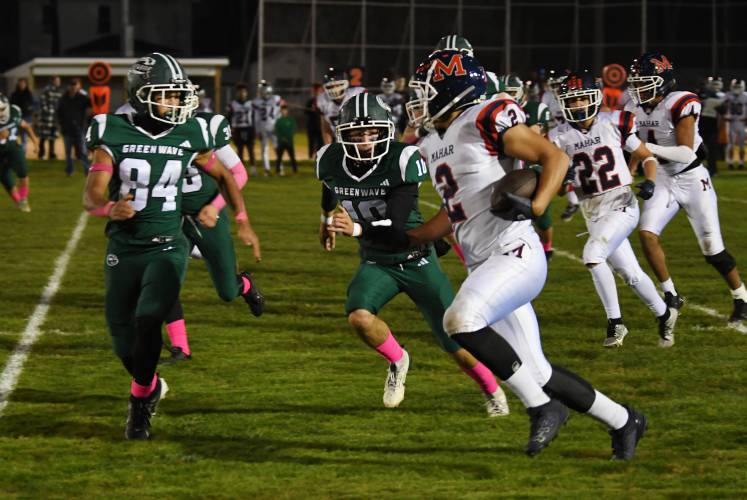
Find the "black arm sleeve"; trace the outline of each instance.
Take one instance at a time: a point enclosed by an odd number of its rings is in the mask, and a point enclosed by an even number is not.
[[[333,192],[323,183],[322,186],[322,192],[321,207],[325,212],[329,212],[335,209],[337,205],[337,200]]]
[[[418,184],[405,184],[392,189],[387,200],[387,207],[386,216],[391,222],[391,226],[377,226],[367,222],[362,223],[363,232],[362,238],[370,241],[380,247],[392,251],[403,251],[409,249],[409,239],[405,230],[405,225],[411,211],[417,207],[418,193]]]

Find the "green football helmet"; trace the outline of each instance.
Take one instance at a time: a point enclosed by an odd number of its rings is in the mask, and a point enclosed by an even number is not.
[[[173,125],[185,123],[199,103],[194,87],[188,78],[180,63],[170,55],[154,52],[140,58],[127,70],[129,102],[137,114],[146,114],[155,120]],[[179,92],[179,104],[165,104],[167,95],[173,92]],[[168,110],[162,116],[158,112],[158,107],[164,107]]]
[[[516,75],[508,74],[510,75],[501,75],[498,80],[498,92],[507,93],[517,102],[522,106],[526,101],[526,97],[522,80]]]
[[[365,92],[354,96],[344,103],[340,110],[339,121],[336,130],[337,141],[342,145],[346,157],[359,162],[375,162],[387,154],[391,143],[394,139],[395,125],[391,116],[389,107],[378,96]],[[365,132],[376,129],[377,133],[374,138],[367,138]]]
[[[438,42],[431,55],[434,53],[446,50],[455,50],[474,58],[474,51],[470,42],[465,38],[459,35],[448,35],[441,38]]]
[[[9,101],[8,97],[0,93],[0,124],[5,124],[10,121],[11,111],[11,105]]]

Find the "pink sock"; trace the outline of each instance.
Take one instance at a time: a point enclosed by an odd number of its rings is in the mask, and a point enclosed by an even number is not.
[[[403,356],[403,350],[394,337],[391,332],[389,332],[386,340],[380,345],[375,348],[379,353],[389,361],[389,363],[395,363],[400,360]]]
[[[185,319],[180,319],[166,325],[166,329],[172,346],[181,348],[185,355],[190,355],[191,353],[188,343]]]
[[[490,395],[494,393],[498,388],[498,384],[493,374],[486,366],[479,362],[478,362],[476,366],[470,369],[466,368],[461,369],[474,380],[475,380],[485,394]]]
[[[553,250],[552,241],[541,244],[543,245],[543,248],[545,252]]]
[[[29,191],[29,187],[27,186],[19,186],[18,189],[18,194],[20,198],[20,199],[24,199],[28,198]]]
[[[464,254],[459,244],[455,244],[454,243],[453,248],[456,254],[459,258],[461,261],[463,265],[465,262]]]
[[[10,192],[10,195],[14,202],[18,203],[22,198],[20,195],[20,193],[18,190],[14,190]]]
[[[242,282],[242,290],[241,294],[243,295],[247,293],[251,288],[251,283],[247,277],[243,276],[241,276]]]
[[[133,379],[131,383],[131,394],[138,398],[144,398],[150,396],[154,390],[156,386],[158,378],[157,374],[155,374],[151,383],[149,386],[140,385]]]

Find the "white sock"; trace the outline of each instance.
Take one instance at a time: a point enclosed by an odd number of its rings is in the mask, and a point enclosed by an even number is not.
[[[654,314],[657,318],[666,312],[667,308],[666,304],[658,293],[654,284],[650,277],[642,271],[638,282],[630,287],[635,292]]]
[[[616,430],[621,428],[627,423],[628,417],[628,412],[623,406],[615,402],[600,392],[595,390],[595,399],[591,407],[587,413],[594,418],[605,424],[611,429]]]
[[[567,193],[567,197],[568,203],[573,205],[577,205],[579,204],[579,200],[577,195],[575,191],[571,191]]]
[[[671,277],[665,281],[660,283],[660,286],[663,292],[668,292],[676,295],[676,291],[672,280]]]
[[[747,290],[744,283],[742,283],[739,288],[735,289],[736,290],[731,290],[731,294],[734,299],[740,299],[746,302],[747,302]]]
[[[406,368],[409,363],[409,354],[403,348],[403,355],[399,360],[394,363],[396,366],[398,370],[405,368]]]
[[[522,365],[513,375],[504,381],[504,382],[521,401],[526,408],[533,408],[548,403],[550,399],[530,373],[529,369],[526,365]]]
[[[615,280],[612,272],[606,262],[602,262],[589,269],[591,273],[594,285],[606,312],[608,319],[620,318],[621,314]]]

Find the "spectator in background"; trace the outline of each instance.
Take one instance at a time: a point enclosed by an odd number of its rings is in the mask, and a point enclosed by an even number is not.
[[[248,150],[250,163],[250,172],[253,177],[257,175],[254,147],[255,134],[252,102],[247,85],[243,83],[238,83],[235,88],[236,92],[236,98],[229,103],[226,115],[230,121],[234,143],[237,149],[237,154],[242,161],[244,160],[243,151],[245,148]]]
[[[316,152],[324,145],[321,130],[320,122],[321,115],[316,106],[316,97],[324,91],[320,83],[314,83],[311,90],[311,97],[306,103],[305,107],[306,123],[306,127],[308,142],[308,155],[309,159],[314,159]]]
[[[211,113],[213,112],[212,105],[212,99],[206,95],[205,89],[199,89],[197,95],[199,100],[199,104],[196,112],[202,112]]]
[[[48,157],[51,161],[56,159],[55,146],[55,141],[57,134],[56,126],[57,124],[57,107],[63,92],[61,84],[61,80],[59,76],[53,76],[49,84],[43,89],[40,100],[41,108],[40,120],[38,126],[39,140],[39,159],[44,159],[47,143],[48,145]]]
[[[89,164],[85,142],[85,132],[91,105],[87,93],[83,91],[80,78],[72,78],[69,83],[66,91],[59,100],[57,111],[57,117],[63,137],[65,150],[66,167],[65,171],[68,176],[73,175],[72,149],[75,149],[77,159],[81,161],[85,175],[88,175]]]
[[[294,137],[297,127],[295,118],[289,115],[288,109],[286,105],[281,105],[281,116],[275,121],[274,132],[277,142],[276,157],[276,170],[278,173],[282,172],[282,156],[284,151],[287,151],[290,158],[294,175],[298,172],[298,167],[295,156],[294,141]]]
[[[21,110],[22,119],[26,122],[30,124],[33,122],[32,117],[34,109],[34,96],[28,86],[28,80],[25,78],[20,78],[17,83],[14,91],[10,96],[10,103],[19,107]],[[24,151],[27,143],[27,135],[26,131],[22,129],[20,132],[21,136],[21,144]]]

